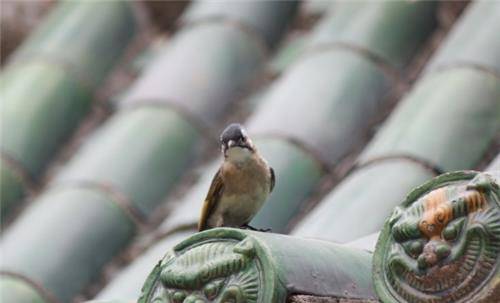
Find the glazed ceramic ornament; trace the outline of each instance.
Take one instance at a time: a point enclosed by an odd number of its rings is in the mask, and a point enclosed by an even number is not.
[[[374,257],[374,282],[376,290],[382,302],[431,302],[435,303],[486,302],[497,302],[500,297],[500,204],[499,175],[469,171],[444,174],[413,190],[402,205],[396,208],[391,216],[386,222],[378,242]]]

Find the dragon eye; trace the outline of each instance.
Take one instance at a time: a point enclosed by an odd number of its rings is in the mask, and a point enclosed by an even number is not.
[[[424,243],[420,240],[416,240],[412,241],[409,241],[403,244],[403,247],[407,254],[412,257],[415,258],[419,256],[422,252],[423,251]]]
[[[184,300],[186,296],[186,294],[182,292],[178,291],[174,293],[172,298],[174,303],[182,303]]]
[[[459,235],[463,225],[465,221],[465,218],[461,218],[451,222],[446,226],[442,232],[442,236],[445,240],[450,241],[456,240]]]
[[[203,290],[205,296],[210,300],[212,300],[217,297],[222,286],[223,282],[223,280],[218,280],[220,281],[213,281],[207,284],[206,285]]]
[[[458,234],[457,230],[455,226],[447,226],[443,231],[443,238],[446,240],[450,241],[456,239],[456,238]]]
[[[210,300],[214,299],[217,295],[218,291],[217,287],[214,283],[210,283],[205,286],[204,291],[205,296]]]
[[[409,247],[409,251],[414,255],[420,255],[423,250],[423,246],[422,242],[418,241],[414,241],[410,243]]]

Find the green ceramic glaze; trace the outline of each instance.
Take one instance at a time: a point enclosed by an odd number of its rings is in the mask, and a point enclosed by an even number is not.
[[[422,302],[449,303],[470,302],[494,302],[500,293],[500,196],[498,176],[470,171],[460,171],[439,176],[412,191],[400,207],[396,208],[385,224],[378,242],[374,257],[373,275],[377,293],[383,302],[391,303],[402,302],[418,303]]]
[[[91,92],[82,87],[77,81],[68,76],[67,72],[59,67],[41,62],[37,62],[32,64],[9,68],[0,76],[0,98],[1,102],[0,113],[2,119],[0,123],[2,136],[1,147],[2,151],[18,162],[32,176],[39,176],[48,161],[52,158],[62,142],[66,140],[90,108]]]
[[[217,1],[194,1],[187,11],[183,16],[181,20],[183,24],[194,24],[216,20],[222,23],[232,24],[246,32],[250,32],[254,39],[262,40],[265,45],[272,46],[276,45],[287,26],[286,20],[292,19],[295,13],[299,3],[298,1],[236,1],[221,0]]]
[[[384,161],[358,169],[342,180],[324,199],[322,203],[315,208],[304,218],[300,221],[293,231],[293,235],[319,238],[340,243],[346,243],[375,232],[379,231],[384,222],[386,216],[392,211],[395,206],[399,205],[409,191],[417,185],[435,176],[432,172],[414,163],[398,159],[394,159],[390,161]]]
[[[5,219],[5,214],[9,212],[14,205],[15,207],[15,202],[22,198],[25,194],[25,188],[22,179],[7,165],[3,159],[0,165],[0,202],[0,212],[1,220]]]
[[[331,9],[330,18],[324,18],[308,44],[308,48],[320,49],[330,47],[334,45],[352,47],[377,58],[394,67],[403,68],[413,56],[435,27],[436,23],[435,12],[438,3],[432,1],[340,1]]]
[[[150,103],[158,100],[149,98],[147,94],[137,93],[137,105],[119,110],[106,121],[87,139],[63,168],[57,173],[52,182],[3,234],[0,243],[2,254],[0,268],[24,275],[40,284],[63,302],[69,302],[100,274],[102,268],[129,243],[137,227],[137,221],[146,220],[192,163],[197,153],[202,136],[189,114],[177,108]],[[176,86],[181,97],[185,91],[189,98],[181,98],[180,102],[204,105],[199,109],[208,120],[214,122],[217,110],[235,100],[234,95],[248,85],[254,72],[261,66],[262,51],[252,46],[252,39],[237,27],[223,22],[210,22],[179,30],[177,44],[170,44],[159,62],[155,60],[151,65],[178,60],[177,65],[186,71],[177,75],[176,81],[171,81],[156,70],[148,69],[138,81],[147,93],[149,87],[160,87],[159,91],[173,91]],[[284,27],[288,19],[275,20],[273,12],[264,12],[261,17],[273,19],[265,23]],[[110,7],[130,6],[128,2],[103,3],[103,9]],[[33,144],[39,141],[18,139],[22,143]],[[83,1],[73,5],[85,6],[92,2]],[[276,5],[262,3],[254,4],[271,8]],[[52,119],[39,119],[45,123],[57,123]],[[185,62],[191,62],[192,69],[187,69]],[[103,25],[99,32],[104,32],[109,29]],[[279,6],[296,6],[287,2]],[[215,65],[221,66],[218,70],[210,70]],[[104,12],[97,12],[100,21]],[[69,62],[73,53],[67,52]],[[43,50],[50,50],[50,42]],[[84,66],[89,56],[82,59]],[[100,46],[110,43],[110,38]],[[58,114],[59,108],[51,108]],[[181,48],[174,51],[170,46]],[[54,38],[54,45],[60,41]],[[63,37],[67,32],[59,32]]]
[[[438,53],[427,67],[425,71],[430,72],[445,68],[450,68],[458,66],[467,66],[485,69],[498,74],[500,73],[500,60],[498,59],[500,51],[500,39],[497,38],[500,31],[500,3],[493,1],[473,1],[467,8],[462,18],[455,23],[447,38],[447,42],[443,45],[441,45]]]
[[[0,302],[5,303],[18,303],[22,302],[31,303],[53,303],[46,298],[45,298],[30,285],[26,282],[20,279],[14,277],[8,276],[0,276]]]
[[[97,88],[123,52],[138,28],[133,11],[132,5],[126,1],[60,1],[55,8],[13,55],[9,60],[9,64],[14,65],[26,64],[32,61],[43,61],[63,67],[74,80],[82,80],[82,84],[92,89]]]
[[[35,180],[42,174],[47,164],[73,132],[90,108],[93,95],[127,48],[137,29],[137,25],[130,2],[122,1],[111,1],[100,3],[89,1],[60,1],[51,12],[11,57],[1,73],[0,81],[1,151],[19,163],[20,168]],[[20,183],[13,184],[11,179],[7,178],[6,183],[2,182],[1,211],[3,216],[21,200],[26,190]]]
[[[475,166],[486,152],[493,139],[500,129],[500,80],[495,76],[476,69],[458,67],[426,75],[417,82],[412,90],[401,102],[377,133],[375,137],[365,149],[358,161],[362,163],[381,157],[396,155],[410,155],[436,165],[445,171],[463,170]]]
[[[196,154],[195,148],[200,139],[200,134],[189,122],[176,112],[166,108],[143,107],[120,111],[107,120],[100,129],[96,131],[66,165],[53,183],[61,184],[96,183],[107,184],[118,189],[130,199],[130,203],[145,216],[149,215],[160,202],[162,197],[166,194],[191,163]]]
[[[3,232],[0,244],[2,255],[0,259],[0,270],[22,274],[32,280],[51,293],[62,302],[69,302],[74,295],[83,290],[86,284],[96,278],[99,274],[99,270],[110,258],[118,253],[135,233],[135,227],[125,211],[117,206],[112,197],[95,191],[91,189],[60,188],[48,191],[39,196],[8,229]],[[16,288],[7,288],[2,290],[3,294],[7,296],[18,296]],[[15,302],[31,302],[20,300]]]
[[[326,242],[295,238],[275,234],[254,232],[227,228],[219,228],[196,234],[174,247],[156,266],[146,281],[139,303],[178,303],[227,302],[250,303],[285,302],[290,294],[308,294],[318,296],[328,296],[336,298],[351,298],[374,299],[371,283],[366,271],[370,265],[370,254]]]

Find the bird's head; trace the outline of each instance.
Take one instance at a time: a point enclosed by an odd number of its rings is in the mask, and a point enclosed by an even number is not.
[[[222,133],[220,137],[221,146],[221,150],[225,158],[233,162],[240,162],[244,161],[250,157],[256,150],[254,144],[248,136],[245,130],[241,124],[233,123],[226,127]]]

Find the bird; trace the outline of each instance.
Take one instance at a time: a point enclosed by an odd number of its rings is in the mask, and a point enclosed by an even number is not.
[[[262,206],[275,186],[275,173],[258,151],[242,125],[237,123],[232,123],[225,128],[220,137],[221,152],[223,156],[223,162],[213,178],[208,192],[204,201],[197,229],[201,231],[217,227],[232,227],[263,231],[270,230],[261,230],[251,227],[249,223]]]

